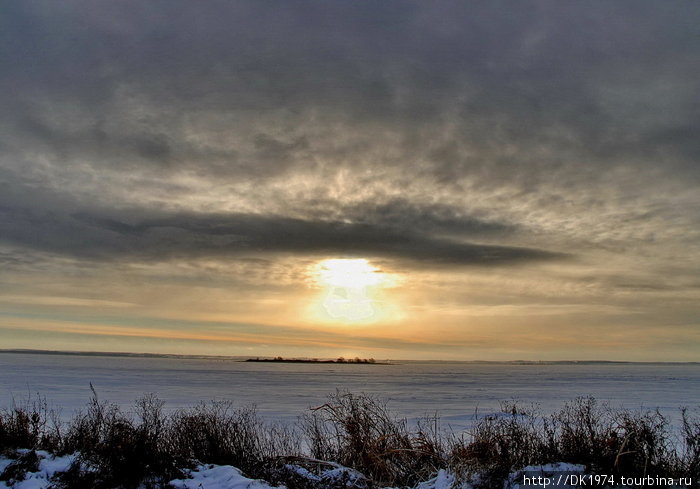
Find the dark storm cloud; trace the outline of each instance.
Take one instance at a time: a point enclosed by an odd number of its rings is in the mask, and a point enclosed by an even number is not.
[[[419,227],[382,227],[378,225],[332,221],[314,221],[267,215],[243,214],[212,215],[178,214],[120,219],[83,211],[70,214],[5,207],[0,207],[0,221],[4,230],[3,241],[16,246],[79,257],[107,259],[162,259],[198,256],[249,256],[264,253],[333,254],[387,257],[439,264],[468,265],[496,265],[563,258],[563,254],[531,248],[477,244],[426,235]]]
[[[438,235],[447,235],[464,236],[468,238],[480,237],[509,236],[516,232],[519,226],[482,219],[468,214],[465,210],[438,203],[426,204],[420,204],[397,198],[393,198],[387,201],[366,203],[342,209],[342,214],[353,221],[378,225],[390,229],[404,230],[409,229],[424,233],[434,233]]]

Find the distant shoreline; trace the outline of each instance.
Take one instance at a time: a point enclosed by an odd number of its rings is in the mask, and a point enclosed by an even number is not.
[[[381,361],[390,364],[422,363],[492,365],[597,365],[659,365],[663,364],[678,365],[700,365],[698,361],[625,361],[603,360],[449,360],[429,359],[425,360],[405,359],[392,359]],[[123,357],[140,358],[160,358],[183,359],[222,360],[237,362],[245,362],[248,357],[242,356],[207,355],[183,354],[151,353],[81,351],[44,350],[34,349],[0,349],[0,354],[31,354],[46,355],[79,356]]]

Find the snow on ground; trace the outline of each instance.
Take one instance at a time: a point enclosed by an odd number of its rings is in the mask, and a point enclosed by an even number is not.
[[[228,465],[207,465],[200,465],[194,469],[185,471],[187,478],[173,480],[169,483],[177,489],[283,489],[283,485],[279,487],[272,486],[263,481],[251,479],[244,476],[239,469]],[[0,489],[48,489],[51,484],[51,479],[55,474],[67,470],[75,458],[75,455],[56,457],[44,451],[35,452],[39,458],[39,471],[27,473],[22,481],[0,481]],[[523,484],[523,477],[539,475],[550,477],[563,473],[581,474],[585,472],[582,465],[565,464],[561,463],[538,466],[530,466],[511,474],[503,487],[513,489],[524,489],[529,486]],[[294,470],[303,476],[318,482],[329,481],[338,478],[343,478],[352,485],[352,482],[364,478],[359,472],[345,467],[337,466],[318,475],[314,474],[299,466],[293,466]],[[470,483],[458,481],[453,473],[441,469],[436,476],[417,485],[415,489],[474,489]],[[0,474],[15,460],[0,456]],[[29,450],[19,450],[18,455],[26,454]],[[565,489],[565,486],[555,486],[559,489]]]
[[[241,474],[240,470],[231,466],[201,465],[195,469],[187,472],[190,478],[173,480],[171,484],[179,489],[278,489],[263,482],[263,481],[248,479]],[[51,478],[56,474],[67,470],[75,458],[74,455],[59,457],[54,456],[44,451],[35,451],[39,459],[39,470],[35,472],[27,472],[23,481],[0,481],[0,489],[47,489],[51,484]],[[0,474],[15,460],[6,457],[0,457]],[[29,450],[18,450],[19,455],[25,454]]]
[[[354,469],[346,467],[336,463],[308,458],[304,461],[318,464],[317,474],[301,466],[293,463],[284,465],[286,469],[297,474],[304,479],[315,483],[321,487],[325,485],[329,487],[338,487],[343,485],[354,488],[362,488],[368,486],[368,479],[361,473]],[[325,466],[325,469],[320,469],[321,466]]]
[[[51,484],[50,480],[56,473],[66,471],[73,461],[76,456],[70,455],[59,457],[54,456],[43,450],[39,450],[35,452],[39,458],[39,470],[35,472],[30,472],[26,473],[24,480],[15,482],[11,485],[8,485],[8,481],[0,481],[0,489],[5,489],[9,488],[18,489],[45,489]],[[0,473],[6,469],[14,460],[3,457],[0,457]],[[18,454],[26,454],[30,450],[18,450]]]
[[[450,472],[442,469],[438,472],[437,476],[427,481],[420,483],[416,486],[416,489],[452,489],[458,487],[461,489],[469,489],[471,486],[466,483],[461,484],[460,486],[456,486],[457,482],[455,476]]]
[[[227,465],[200,465],[196,469],[187,472],[190,478],[186,479],[176,479],[169,483],[178,489],[273,489],[273,487],[262,481],[249,479],[242,475],[241,471],[234,467]]]
[[[12,463],[12,460],[4,457],[0,457],[0,475],[4,471],[6,467]],[[0,484],[2,484],[1,480]]]
[[[198,466],[194,469],[185,471],[186,478],[173,480],[169,483],[177,489],[284,489],[284,485],[277,487],[260,480],[249,479],[242,474],[240,470],[232,466],[204,464]],[[567,486],[563,482],[555,483],[559,476],[568,474],[579,475],[585,474],[585,467],[581,465],[562,463],[550,464],[526,467],[510,474],[504,483],[505,489],[533,489],[539,487],[553,489],[573,489],[574,486]],[[39,459],[38,471],[28,472],[22,481],[0,481],[0,489],[48,489],[52,483],[51,479],[55,474],[68,470],[76,455],[57,457],[39,449],[36,453]],[[292,465],[288,466],[300,475],[316,482],[336,482],[341,479],[349,486],[362,487],[353,483],[365,480],[363,475],[355,470],[329,463],[330,469],[314,474],[300,466]],[[417,485],[415,489],[473,489],[473,484],[461,481],[452,473],[446,470],[440,470],[434,477]],[[0,474],[15,461],[11,458],[0,457]],[[551,481],[547,484],[539,484],[532,480],[536,477],[545,477]],[[26,455],[30,450],[18,450],[18,455]]]

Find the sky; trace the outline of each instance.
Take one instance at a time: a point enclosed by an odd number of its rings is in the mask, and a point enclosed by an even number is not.
[[[0,314],[0,348],[261,356],[406,358],[456,360],[589,360],[700,361],[700,3],[685,1],[343,1],[25,0],[6,0],[0,16]]]

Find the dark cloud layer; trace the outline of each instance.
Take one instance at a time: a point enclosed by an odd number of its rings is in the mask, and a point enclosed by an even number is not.
[[[426,215],[419,215],[414,228],[408,227],[409,215],[403,215],[404,222],[390,227],[364,223],[294,219],[280,216],[247,214],[205,215],[185,214],[131,217],[127,220],[93,214],[82,211],[68,215],[0,206],[0,217],[6,242],[22,247],[86,258],[123,258],[156,260],[183,257],[256,255],[262,253],[279,253],[383,257],[414,260],[436,264],[475,265],[493,265],[563,258],[563,254],[532,248],[478,244],[431,236],[424,232]],[[476,231],[488,224],[466,220],[460,223],[459,229],[473,227]],[[456,219],[448,224],[455,226]],[[438,220],[434,225],[444,224]]]

